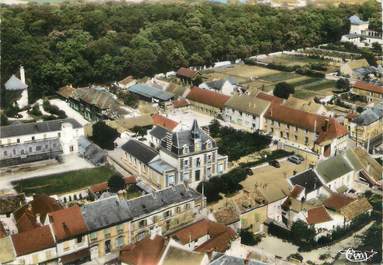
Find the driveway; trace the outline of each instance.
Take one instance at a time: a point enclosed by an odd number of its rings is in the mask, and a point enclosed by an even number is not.
[[[82,126],[83,126],[89,123],[80,113],[70,107],[68,103],[60,99],[52,99],[50,100],[49,100],[52,105],[56,105],[59,109],[64,111],[68,117],[68,118],[72,118],[79,122]]]

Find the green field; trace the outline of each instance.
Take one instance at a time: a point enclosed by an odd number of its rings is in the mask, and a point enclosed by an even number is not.
[[[103,166],[101,167],[72,171],[40,177],[27,179],[22,180],[13,182],[12,183],[17,191],[26,193],[27,197],[33,194],[41,194],[43,193],[48,195],[57,194],[68,192],[76,190],[87,187],[94,184],[106,181],[116,172],[109,167]]]
[[[266,63],[271,63],[289,66],[299,65],[302,66],[310,64],[322,63],[326,64],[330,61],[321,59],[306,57],[308,56],[299,56],[283,54],[281,55],[275,55],[269,56],[263,60]]]
[[[294,73],[286,72],[281,72],[279,73],[268,75],[261,77],[262,80],[265,80],[271,82],[282,82],[287,80],[294,79],[300,76],[300,75]]]
[[[335,88],[335,81],[323,79],[320,79],[320,80],[306,84],[300,87],[300,88],[313,91],[325,90],[326,89],[331,89]]]

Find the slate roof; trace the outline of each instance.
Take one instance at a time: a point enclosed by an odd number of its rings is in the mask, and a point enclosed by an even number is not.
[[[225,83],[226,82],[228,82],[233,85],[237,85],[238,84],[236,80],[234,78],[230,77],[227,78],[218,80],[209,81],[205,83],[210,89],[218,90],[220,91]]]
[[[121,146],[122,150],[123,150],[128,153],[142,162],[146,164],[150,162],[152,159],[158,155],[158,152],[150,147],[136,140],[129,140],[128,142]]]
[[[201,142],[201,151],[208,149],[207,144],[210,140],[212,147],[216,147],[216,144],[213,138],[212,138],[198,126],[196,119],[193,123],[193,126],[191,130],[183,130],[175,132],[171,135],[170,143],[168,137],[163,138],[161,142],[161,146],[166,149],[177,155],[183,154],[183,149],[185,145],[189,148],[188,153],[192,153],[195,152],[194,140],[193,135],[193,130],[200,140]]]
[[[265,265],[268,263],[265,263],[255,260],[250,259],[250,260],[242,258],[231,256],[219,253],[215,253],[209,265]]]
[[[4,85],[6,90],[22,90],[27,88],[29,87],[18,78],[14,75],[12,75],[6,82]]]
[[[225,104],[225,107],[233,109],[250,114],[259,116],[266,111],[266,109],[270,106],[271,102],[256,97],[256,96],[245,95],[241,96],[237,95],[233,95]]]
[[[305,188],[305,193],[307,194],[318,189],[323,186],[322,185],[322,184],[319,177],[313,169],[309,169],[305,171],[289,178],[290,182],[294,185],[298,185]]]
[[[195,199],[201,198],[202,195],[193,190],[187,188],[182,184],[161,190],[130,200],[120,199],[116,196],[111,197],[93,202],[82,206],[81,211],[87,227],[91,231],[95,231],[105,227],[124,222],[131,219],[145,215],[157,210],[175,203],[179,203]]]
[[[352,15],[354,16],[349,17],[349,20],[351,24],[356,25],[368,24],[370,22],[366,21],[362,21],[357,15]]]
[[[74,93],[73,98],[84,101],[89,104],[92,105],[96,106],[98,108],[103,110],[107,109],[111,109],[119,106],[120,105],[117,101],[116,96],[111,93],[106,89],[102,87],[83,87],[81,88],[77,88]]]
[[[156,235],[153,239],[149,237],[144,238],[136,243],[129,245],[123,248],[120,252],[120,257],[119,255],[121,261],[127,264],[134,265],[157,265],[160,259],[162,254],[166,247],[166,241],[164,237]]]
[[[64,123],[69,123],[73,125],[73,128],[80,128],[82,127],[80,123],[73,119],[70,118],[68,119],[55,120],[39,122],[31,123],[25,123],[3,126],[0,127],[0,137],[3,138],[14,137],[24,135],[29,135],[57,131],[61,131],[61,125]]]
[[[155,98],[160,100],[165,101],[172,99],[174,96],[174,94],[166,91],[161,90],[145,84],[137,84],[128,88],[128,91],[134,93],[138,94],[147,98]]]
[[[383,118],[383,101],[381,102],[380,102],[373,107],[365,110],[362,113],[352,120],[352,121],[360,126],[366,126],[382,118]]]
[[[150,129],[149,134],[158,139],[160,139],[164,138],[169,131],[166,129],[160,126],[156,126],[151,130]]]
[[[55,241],[51,232],[49,225],[39,227],[29,231],[16,234],[11,236],[13,243],[17,256],[26,255],[38,251],[53,247],[55,246]]]
[[[353,86],[353,88],[355,88],[359,89],[376,93],[383,94],[383,87],[372,83],[369,83],[361,81],[357,81]]]
[[[187,99],[203,104],[211,106],[219,109],[223,109],[225,104],[230,98],[229,96],[223,94],[208,90],[197,87],[192,87],[188,95],[187,94]]]
[[[318,173],[326,183],[328,183],[352,171],[353,171],[353,169],[346,159],[340,154],[322,161],[318,162],[316,166],[316,170]]]
[[[154,170],[162,174],[162,173],[170,171],[176,170],[175,168],[166,162],[161,159],[157,159],[159,160],[152,161],[148,163],[148,166]]]

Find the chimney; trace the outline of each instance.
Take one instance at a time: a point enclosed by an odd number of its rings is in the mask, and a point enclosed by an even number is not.
[[[26,84],[25,81],[25,71],[23,66],[21,64],[20,69],[20,80],[25,84]]]

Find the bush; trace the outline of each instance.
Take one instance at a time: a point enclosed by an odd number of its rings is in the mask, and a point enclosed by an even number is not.
[[[42,116],[42,112],[40,111],[39,106],[38,104],[35,104],[29,112],[31,115],[39,117]]]
[[[290,95],[290,94],[294,94],[295,90],[294,86],[293,86],[290,84],[285,82],[281,82],[276,84],[274,89],[273,92],[274,96],[280,97],[281,98],[288,99]]]
[[[341,78],[336,81],[336,88],[343,91],[349,91],[350,89],[350,84],[349,80],[344,78]]]
[[[261,237],[259,236],[254,235],[252,232],[246,229],[241,229],[240,233],[241,243],[242,244],[250,246],[253,246],[257,244],[261,241]]]
[[[67,118],[67,117],[66,113],[62,110],[60,110],[57,106],[53,105],[51,105],[49,101],[46,98],[43,102],[43,107],[45,111],[52,114],[52,115],[56,115],[58,118],[63,119]]]
[[[324,78],[325,76],[325,74],[321,72],[315,71],[317,70],[312,70],[306,67],[301,67],[297,69],[296,68],[296,73],[303,75],[309,76],[312,77]]]
[[[7,116],[2,113],[0,116],[0,126],[5,126],[10,124],[8,119]]]
[[[293,259],[298,260],[300,262],[304,261],[303,260],[303,256],[298,253],[293,253],[295,254],[290,254],[287,258],[288,260]]]
[[[221,199],[220,193],[222,190],[223,184],[224,186],[222,179],[219,177],[214,177],[209,180],[210,181],[204,182],[200,182],[198,186],[197,187],[197,191],[204,194],[206,196],[206,200],[208,203],[217,201]]]

